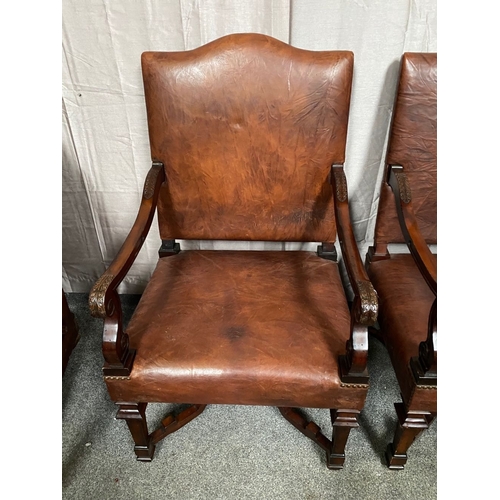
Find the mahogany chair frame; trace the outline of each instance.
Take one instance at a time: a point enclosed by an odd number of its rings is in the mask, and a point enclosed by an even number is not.
[[[139,212],[132,228],[114,260],[94,285],[89,296],[89,305],[92,316],[104,319],[103,340],[103,355],[104,359],[103,374],[105,379],[130,376],[136,351],[129,349],[128,335],[123,329],[123,319],[120,298],[116,290],[131,267],[143,244],[149,231],[154,215],[161,185],[166,182],[163,164],[154,161],[145,181]],[[368,388],[369,377],[367,370],[368,346],[368,327],[373,326],[377,319],[378,306],[376,293],[368,277],[360,257],[349,216],[347,186],[343,166],[334,165],[332,169],[331,181],[338,227],[339,240],[354,295],[351,311],[352,327],[346,353],[340,360],[341,378],[345,386]],[[117,418],[126,421],[135,442],[135,449],[138,461],[151,461],[157,443],[169,434],[179,429],[203,412],[207,405],[192,405],[177,416],[170,414],[163,419],[159,428],[149,434],[145,414],[147,403],[116,402],[119,407]],[[358,419],[359,411],[346,409],[331,410],[333,433],[331,441],[314,422],[309,422],[294,408],[279,407],[280,413],[301,432],[325,450],[327,457],[327,466],[331,469],[342,469],[345,461],[345,447],[350,430],[359,427]],[[163,241],[159,251],[160,259],[180,252],[179,243],[172,241]],[[336,261],[337,257],[334,245],[323,242],[318,248],[318,255]]]
[[[104,361],[103,372],[105,381],[129,378],[133,370],[136,352],[129,347],[129,338],[123,327],[122,309],[117,289],[132,265],[146,238],[156,211],[161,189],[166,187],[169,182],[162,162],[154,160],[146,177],[141,201],[137,217],[119,252],[106,270],[93,287],[88,298],[91,315],[104,319],[103,341],[102,345]],[[349,215],[347,184],[343,164],[333,164],[329,176],[339,241],[354,296],[351,308],[351,334],[346,346],[346,351],[339,361],[340,375],[343,387],[367,390],[369,379],[367,369],[368,345],[368,328],[376,323],[378,307],[377,295],[369,279],[358,250]],[[177,415],[168,414],[157,429],[149,433],[145,415],[147,402],[127,401],[115,401],[119,408],[117,418],[125,420],[133,437],[137,460],[147,462],[152,460],[156,444],[170,433],[175,432],[203,412],[206,404],[193,404]],[[309,422],[293,407],[279,407],[280,413],[301,432],[326,451],[328,469],[342,469],[345,458],[345,446],[350,430],[359,426],[358,421],[359,409],[347,408],[330,409],[333,428],[332,438],[328,439],[314,422]],[[165,259],[182,251],[175,239],[162,240],[158,258]],[[329,241],[318,246],[317,255],[326,259],[337,261],[334,242]]]
[[[400,150],[404,148],[404,139],[398,138],[399,143],[397,147],[391,148],[396,139],[391,135],[389,143],[375,235],[374,245],[369,247],[366,259],[366,266],[370,276],[370,266],[378,261],[392,259],[387,246],[392,242],[385,236],[395,229],[387,229],[388,225],[378,230],[395,211],[398,220],[392,227],[399,225],[400,234],[392,243],[400,243],[400,236],[406,244],[423,279],[435,297],[428,314],[427,327],[427,336],[421,340],[418,349],[408,362],[408,371],[411,375],[411,382],[409,386],[401,385],[402,402],[395,405],[398,422],[393,441],[389,443],[386,452],[386,458],[389,469],[402,471],[408,459],[407,452],[410,446],[421,433],[430,426],[437,414],[437,256],[430,251],[429,244],[436,243],[435,230],[427,230],[425,235],[418,222],[419,218],[414,205],[416,183],[412,186],[404,163],[396,160],[401,154]],[[435,125],[428,115],[435,115],[435,96],[431,96],[428,102],[411,103],[412,96],[404,96],[407,82],[412,78],[411,73],[422,64],[421,72],[435,71],[436,54],[405,53],[402,58],[401,73],[391,129],[392,134],[397,120],[397,128],[410,131],[414,123],[406,115],[412,103],[414,113],[420,106],[427,107],[432,111],[422,113],[429,122],[425,131],[429,138],[435,141]],[[421,99],[425,99],[428,92],[434,93],[436,82],[426,75],[429,87],[418,88],[421,83],[413,81],[413,86],[408,84],[409,94],[421,92]],[[383,329],[370,328],[370,332],[386,345],[386,340]],[[406,154],[410,157],[413,153],[410,149]],[[420,146],[419,152],[425,149]],[[410,171],[415,171],[414,165]]]

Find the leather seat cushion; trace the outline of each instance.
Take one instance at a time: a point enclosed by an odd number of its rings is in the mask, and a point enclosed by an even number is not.
[[[422,276],[411,255],[407,254],[391,255],[390,259],[372,262],[368,269],[369,276],[379,296],[379,314],[378,319],[381,329],[381,334],[391,358],[392,363],[405,401],[409,402],[415,390],[415,384],[409,365],[411,357],[418,356],[419,344],[427,338],[429,315],[435,297]],[[424,397],[436,398],[426,389]]]
[[[345,353],[345,344],[350,334],[350,313],[342,285],[337,263],[320,258],[315,253],[299,251],[183,251],[177,255],[161,258],[127,328],[131,346],[137,351],[130,380],[106,379],[111,398],[116,401],[179,402],[197,404],[238,404],[362,409],[367,388],[340,387],[338,356]]]

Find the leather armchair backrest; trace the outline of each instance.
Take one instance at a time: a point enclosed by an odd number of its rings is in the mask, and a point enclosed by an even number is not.
[[[378,243],[405,243],[398,220],[393,192],[387,182],[387,165],[394,164],[403,166],[409,181],[413,209],[417,218],[421,233],[429,244],[437,243],[437,53],[405,53],[402,58],[399,86],[395,104],[386,159],[386,168],[381,189],[374,240]]]
[[[298,49],[267,36],[256,34],[236,34],[224,37],[193,50],[182,52],[147,52],[142,55],[142,64],[152,159],[164,162],[167,181],[162,188],[158,205],[158,218],[161,238],[288,241],[335,241],[336,229],[331,187],[329,183],[330,166],[344,161],[353,68],[353,53],[345,51],[314,52]]]

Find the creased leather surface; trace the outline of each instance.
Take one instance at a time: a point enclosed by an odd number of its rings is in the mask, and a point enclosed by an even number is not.
[[[404,53],[402,60],[400,81],[391,129],[386,163],[403,165],[411,187],[413,208],[422,234],[429,244],[437,244],[437,55],[433,53]],[[398,221],[393,192],[385,180],[388,175],[384,175],[380,196],[375,235],[376,242],[397,243],[405,243]]]
[[[331,164],[344,162],[345,148],[353,66],[353,53],[340,51],[316,52],[301,50],[261,34],[238,34],[227,36],[194,50],[182,52],[147,52],[142,55],[142,64],[152,158],[164,162],[168,181],[160,196],[158,221],[162,238],[297,241],[335,241],[336,233],[331,188],[327,180]]]
[[[409,364],[411,357],[418,356],[419,343],[427,339],[429,313],[435,297],[424,280],[411,255],[392,255],[390,259],[372,262],[368,269],[368,273],[379,297],[379,314],[378,319],[381,329],[405,402],[411,402],[415,409],[429,409],[420,405],[436,404],[436,391],[430,390],[422,390],[412,396],[414,380],[409,370]]]
[[[340,388],[337,356],[344,353],[350,330],[350,316],[336,263],[322,259],[309,252],[207,251],[184,251],[177,255],[160,259],[151,279],[127,328],[131,345],[137,352],[130,380],[106,380],[112,400],[135,401],[267,405],[361,409],[366,395],[366,388]]]

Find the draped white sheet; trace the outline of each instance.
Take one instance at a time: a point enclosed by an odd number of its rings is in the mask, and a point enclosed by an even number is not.
[[[147,50],[184,50],[194,48],[229,33],[244,32],[264,33],[301,48],[316,50],[352,50],[356,57],[345,167],[350,195],[351,214],[362,257],[372,239],[385,146],[397,79],[400,55],[406,51],[436,52],[436,0],[336,0],[327,2],[322,0],[162,0],[63,0],[63,60],[62,69],[63,195],[62,199],[63,289],[68,292],[87,292],[114,257],[135,220],[145,176],[150,167],[150,156],[139,54]],[[133,266],[118,290],[122,293],[141,293],[155,265],[160,240],[155,217],[149,235]],[[274,243],[214,242],[181,242],[182,248],[275,248]],[[315,244],[305,245],[288,243],[285,248],[315,248]]]

